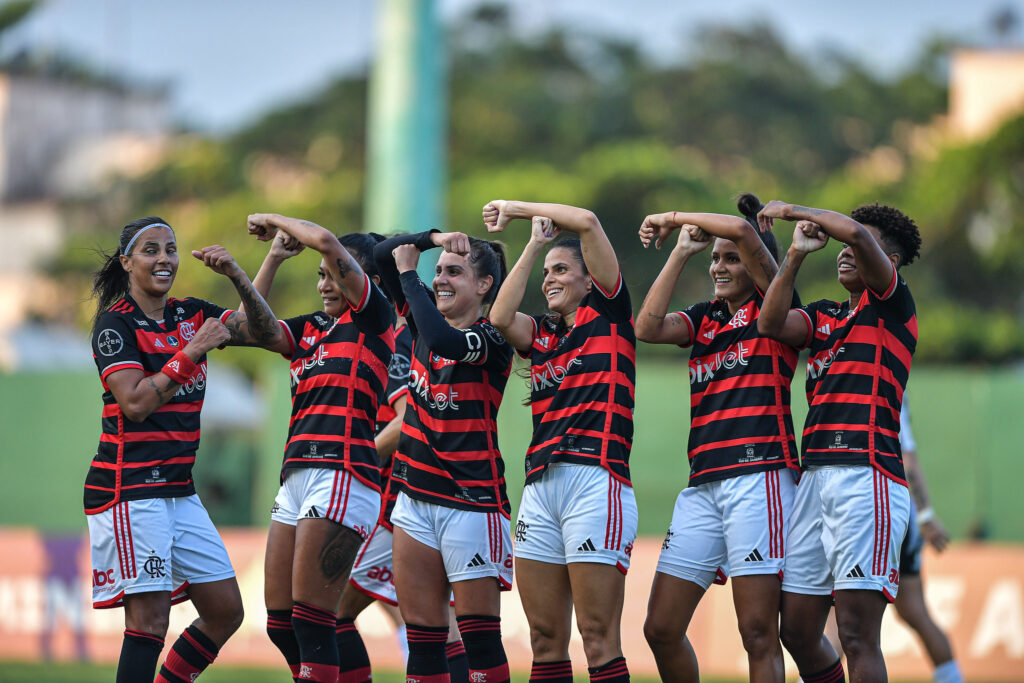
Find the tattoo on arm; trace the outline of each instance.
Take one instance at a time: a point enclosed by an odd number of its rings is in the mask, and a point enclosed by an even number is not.
[[[762,246],[753,254],[754,258],[759,264],[765,276],[770,280],[773,278],[778,271],[778,267],[770,255],[766,247]]]
[[[319,566],[323,575],[329,582],[333,583],[345,577],[351,569],[358,551],[362,543],[362,539],[356,530],[334,523],[331,526],[319,555]]]
[[[797,205],[794,205],[793,208],[797,211],[806,213],[812,216],[817,216],[830,212],[827,210]]]
[[[346,253],[344,257],[336,259],[336,263],[338,271],[338,277],[344,280],[353,269],[352,256]]]
[[[172,398],[177,391],[180,385],[177,383],[172,381],[168,388],[162,389],[157,385],[152,376],[146,378],[147,382],[157,395],[161,402],[165,403]]]
[[[648,317],[659,320],[665,320],[667,316],[663,315],[659,315],[652,312],[648,312]]]
[[[264,345],[269,343],[273,338],[275,331],[274,326],[276,322],[270,310],[262,296],[257,292],[250,282],[246,281],[235,284],[240,296],[246,313],[235,312],[225,321],[225,325],[231,334],[231,342],[238,344],[255,345]]]

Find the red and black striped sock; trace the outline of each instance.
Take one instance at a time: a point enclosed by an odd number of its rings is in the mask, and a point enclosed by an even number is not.
[[[140,631],[125,629],[124,635],[116,677],[116,683],[131,683],[135,681],[151,681],[155,673],[159,657],[164,645],[164,639],[158,636]]]
[[[445,653],[445,643],[448,633],[448,627],[431,627],[406,624],[409,653],[407,665],[407,678],[414,678],[422,683],[451,683]]]
[[[571,660],[548,662],[533,662],[529,683],[572,683],[573,679],[572,666]]]
[[[469,670],[465,647],[461,640],[448,642],[445,647],[451,683],[468,683],[469,679]]]
[[[471,680],[487,683],[504,683],[510,680],[508,661],[501,641],[500,616],[480,615],[457,616],[458,625],[467,654]]]
[[[338,683],[369,683],[372,679],[370,662],[366,648],[360,634],[354,624],[354,619],[337,619],[336,628],[336,642],[339,659],[339,670]]]
[[[298,680],[322,683],[336,683],[338,676],[338,652],[335,638],[336,616],[333,611],[317,607],[307,603],[295,602],[292,611],[292,624],[299,647],[300,657]]]
[[[625,658],[623,657],[618,657],[598,667],[588,667],[590,681],[599,681],[602,683],[624,683],[630,681],[630,677]]]
[[[286,610],[268,610],[267,625],[266,629],[271,642],[281,651],[291,672],[293,679],[297,679],[299,673],[300,655],[298,642],[296,638],[291,620],[292,616],[292,609]]]
[[[845,683],[845,673],[840,659],[833,665],[824,670],[811,674],[800,673],[801,679],[806,683]]]
[[[189,626],[174,643],[157,676],[154,683],[191,683],[213,662],[220,649],[207,636],[194,626]]]

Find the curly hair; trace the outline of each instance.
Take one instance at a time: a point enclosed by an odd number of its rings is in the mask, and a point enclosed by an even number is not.
[[[919,254],[922,241],[918,227],[913,220],[900,211],[892,207],[876,203],[859,207],[851,213],[851,218],[864,225],[876,228],[879,232],[887,248],[900,254],[900,265],[906,265],[912,263]]]

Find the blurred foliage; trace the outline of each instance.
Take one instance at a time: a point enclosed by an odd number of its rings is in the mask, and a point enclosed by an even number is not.
[[[797,55],[769,25],[696,28],[685,61],[656,66],[633,45],[608,38],[555,30],[529,38],[515,35],[505,6],[479,7],[449,27],[449,228],[483,235],[479,208],[494,197],[572,203],[593,209],[612,237],[637,308],[665,257],[641,250],[634,233],[646,213],[677,209],[735,212],[732,198],[742,191],[845,211],[865,202],[892,202],[917,220],[925,240],[921,259],[904,270],[918,304],[921,338],[919,360],[1003,362],[1024,355],[1024,286],[1024,118],[1007,123],[992,139],[975,144],[951,143],[934,123],[947,107],[946,64],[950,43],[940,37],[922,47],[919,58],[894,77],[882,78],[842,54]],[[228,280],[186,261],[188,249],[216,242],[225,243],[252,274],[258,267],[266,248],[244,235],[245,215],[255,211],[273,211],[308,218],[340,232],[362,229],[367,87],[366,75],[345,76],[305,101],[286,104],[224,140],[182,134],[162,166],[143,178],[125,183],[91,205],[72,207],[80,230],[54,270],[82,292],[96,261],[81,247],[114,244],[117,227],[136,215],[160,214],[175,226],[185,255],[175,289],[227,304],[236,299]],[[303,254],[280,271],[271,304],[282,317],[316,309],[315,255]],[[799,282],[803,300],[845,296],[835,279],[834,249],[806,263]],[[677,293],[679,306],[711,294],[706,270],[692,265]],[[526,241],[526,222],[504,234],[513,261]],[[523,306],[541,311],[543,302],[535,286]],[[788,245],[790,225],[777,226],[782,250]],[[256,355],[240,354],[243,366],[255,361]],[[83,303],[80,320],[88,320],[90,303]]]

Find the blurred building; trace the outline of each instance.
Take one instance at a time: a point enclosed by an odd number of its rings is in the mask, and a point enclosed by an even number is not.
[[[1001,123],[1024,111],[1024,49],[962,49],[954,52],[951,59],[950,76],[950,106],[949,123],[951,130],[956,136],[972,140],[983,138],[996,130]]]
[[[121,175],[136,175],[151,167],[161,159],[171,128],[171,108],[164,89],[140,90],[96,79],[57,77],[35,72],[0,71],[0,266],[0,365],[10,369],[15,360],[7,354],[11,331],[23,322],[31,304],[42,300],[59,301],[59,294],[39,270],[58,250],[69,227],[58,208],[62,202],[102,192],[111,178]]]

